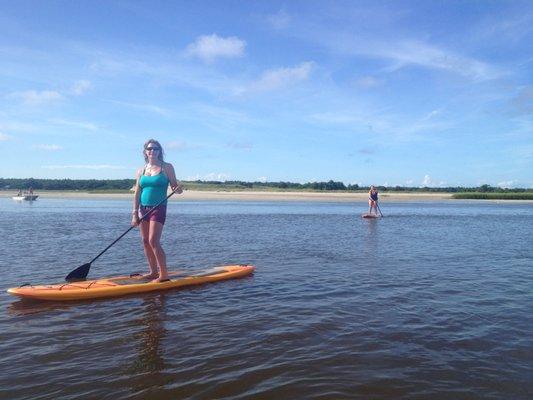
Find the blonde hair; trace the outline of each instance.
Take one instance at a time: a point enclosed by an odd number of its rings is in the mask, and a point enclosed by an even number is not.
[[[164,162],[164,153],[163,149],[161,145],[157,140],[153,139],[148,139],[150,140],[146,141],[143,147],[143,155],[146,163],[147,161],[148,163],[148,157],[146,153],[146,150],[149,145],[152,144],[156,145],[160,150],[159,151],[158,158],[163,164]]]

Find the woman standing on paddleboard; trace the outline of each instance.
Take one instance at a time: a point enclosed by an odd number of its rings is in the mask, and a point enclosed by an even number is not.
[[[143,277],[152,278],[157,282],[168,280],[168,274],[165,253],[160,243],[162,232],[166,217],[166,201],[168,184],[175,193],[181,194],[183,190],[176,178],[172,164],[164,162],[164,155],[162,147],[158,141],[150,138],[144,145],[143,153],[146,165],[137,172],[132,215],[132,226],[140,225],[140,231],[145,253],[151,272]],[[154,211],[146,218],[140,221],[141,216],[151,211],[155,207]],[[155,206],[163,201],[163,203],[156,207]]]
[[[378,199],[378,190],[373,186],[371,186],[369,192],[369,214],[372,214],[372,210],[374,209],[376,216],[378,213],[377,205]]]

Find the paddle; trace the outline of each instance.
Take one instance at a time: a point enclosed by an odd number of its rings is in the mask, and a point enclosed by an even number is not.
[[[101,252],[88,263],[82,265],[69,273],[64,279],[69,282],[85,280],[89,272],[92,263],[97,259],[103,254],[131,230],[137,226],[132,226],[127,230],[115,240]],[[159,206],[169,199],[176,191],[172,191],[165,199],[160,202],[149,211],[140,217],[139,222],[140,222],[147,217]]]
[[[383,216],[383,215],[380,209],[379,204],[376,200],[376,204],[377,208],[378,209],[381,216],[382,218]]]

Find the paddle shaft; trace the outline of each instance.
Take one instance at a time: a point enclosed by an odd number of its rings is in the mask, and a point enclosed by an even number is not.
[[[132,226],[123,233],[109,245],[100,253],[89,262],[89,264],[91,264],[102,255],[117,242],[134,228],[137,226],[136,224],[136,226]],[[141,216],[142,217],[139,219],[139,223],[140,222],[147,217],[159,206],[169,199],[175,192],[173,190],[167,197],[156,205],[151,208],[148,212]]]
[[[379,204],[376,200],[376,205],[378,210],[379,210],[381,217],[383,217],[383,215],[380,209]]]

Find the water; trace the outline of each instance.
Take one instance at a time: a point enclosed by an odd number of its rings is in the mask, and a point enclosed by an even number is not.
[[[2,291],[0,297],[0,399],[73,399],[78,398],[121,399],[367,399],[529,399],[533,396],[532,382],[533,204],[451,201],[420,203],[383,203],[383,220],[363,220],[358,215],[366,209],[365,203],[171,202],[163,239],[170,267],[177,269],[240,263],[256,264],[257,272],[252,277],[186,289],[104,300],[67,303],[40,303],[20,301]],[[0,202],[0,269],[3,273],[2,289],[26,282],[45,283],[60,281],[71,270],[93,258],[128,227],[130,201],[40,199],[31,205],[2,198]],[[146,270],[137,232],[131,232],[91,266],[91,278]]]

